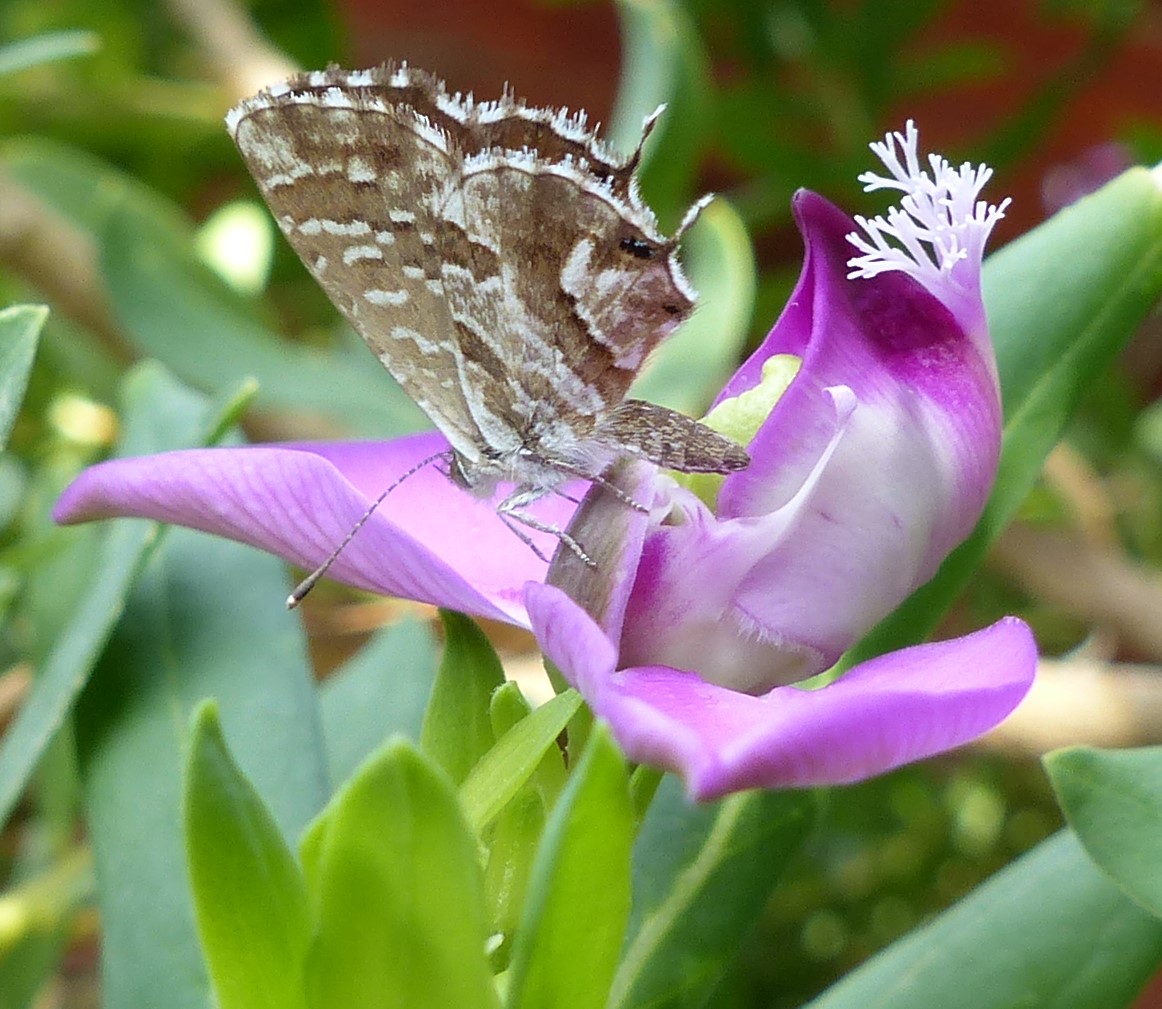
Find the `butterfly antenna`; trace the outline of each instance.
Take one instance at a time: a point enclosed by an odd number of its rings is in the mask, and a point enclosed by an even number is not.
[[[715,194],[709,193],[704,195],[689,208],[681,221],[672,241],[677,243],[681,238],[696,222],[705,208],[713,201]]]
[[[438,460],[449,456],[449,452],[440,452],[427,457],[410,468],[399,477],[373,501],[339,544],[316,569],[300,582],[288,597],[286,603],[288,609],[295,609],[311,591],[371,517],[382,502],[401,484],[426,466]]]

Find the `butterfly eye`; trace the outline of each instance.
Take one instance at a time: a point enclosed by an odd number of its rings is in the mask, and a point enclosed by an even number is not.
[[[624,251],[629,253],[638,259],[649,260],[654,257],[656,250],[654,246],[644,240],[633,237],[623,237],[620,242],[620,248]]]

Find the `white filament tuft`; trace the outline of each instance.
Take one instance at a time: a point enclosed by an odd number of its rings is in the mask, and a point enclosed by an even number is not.
[[[971,262],[978,271],[986,242],[996,222],[1002,218],[1011,200],[1007,198],[996,206],[978,198],[993,171],[985,165],[974,166],[966,162],[956,169],[941,155],[928,155],[928,169],[922,168],[918,151],[918,130],[912,120],[907,121],[904,132],[893,132],[869,146],[891,174],[888,178],[869,171],[858,176],[866,192],[893,188],[903,193],[898,206],[875,218],[854,217],[864,233],[853,232],[846,237],[861,254],[850,259],[848,279],[869,278],[894,270],[905,272],[927,286],[953,283],[960,287],[954,272],[958,262]]]

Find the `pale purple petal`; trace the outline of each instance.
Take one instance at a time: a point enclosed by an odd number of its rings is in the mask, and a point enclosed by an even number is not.
[[[596,714],[608,722],[629,759],[680,772],[693,798],[706,801],[745,788],[809,787],[857,781],[966,743],[993,727],[1014,708],[1030,687],[1036,666],[1036,646],[1027,625],[1011,617],[963,638],[910,648],[863,663],[829,686],[813,691],[781,686],[758,698],[709,684],[695,674],[659,666],[616,670],[614,650],[596,625],[567,596],[550,586],[528,586],[525,600],[541,647],[585,697]]]
[[[188,526],[257,546],[311,570],[339,544],[375,497],[417,462],[448,447],[438,435],[422,435],[390,442],[347,442],[191,450],[109,461],[84,471],[59,499],[53,516],[65,523],[120,516],[136,516]],[[371,591],[429,602],[482,616],[527,625],[520,591],[526,580],[543,578],[546,565],[497,518],[492,501],[478,500],[453,484],[434,464],[421,469],[392,492],[335,562],[330,573],[335,579]],[[549,498],[536,504],[538,516],[563,528],[575,506],[562,498]],[[547,556],[557,546],[554,537],[533,533]]]
[[[808,249],[803,273],[788,307],[762,347],[728,384],[723,396],[736,395],[757,382],[763,360],[786,351],[802,356],[802,369],[749,446],[752,461],[748,469],[725,480],[715,518],[685,507],[683,520],[656,527],[647,537],[622,639],[623,661],[636,665],[676,663],[720,684],[755,692],[824,670],[932,574],[949,551],[971,531],[988,497],[999,454],[1001,413],[992,365],[946,307],[908,275],[889,272],[867,280],[847,280],[851,219],[814,193],[800,193],[794,206]]]

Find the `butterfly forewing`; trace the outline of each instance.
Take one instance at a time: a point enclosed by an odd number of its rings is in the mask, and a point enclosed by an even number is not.
[[[283,232],[319,284],[403,388],[433,420],[457,450],[471,455],[479,436],[463,395],[456,340],[448,339],[454,327],[441,287],[435,241],[443,225],[432,217],[427,199],[453,171],[453,158],[440,146],[441,135],[422,126],[415,116],[390,106],[374,107],[352,95],[351,106],[331,107],[314,103],[309,92],[257,96],[236,123],[234,138]]]

